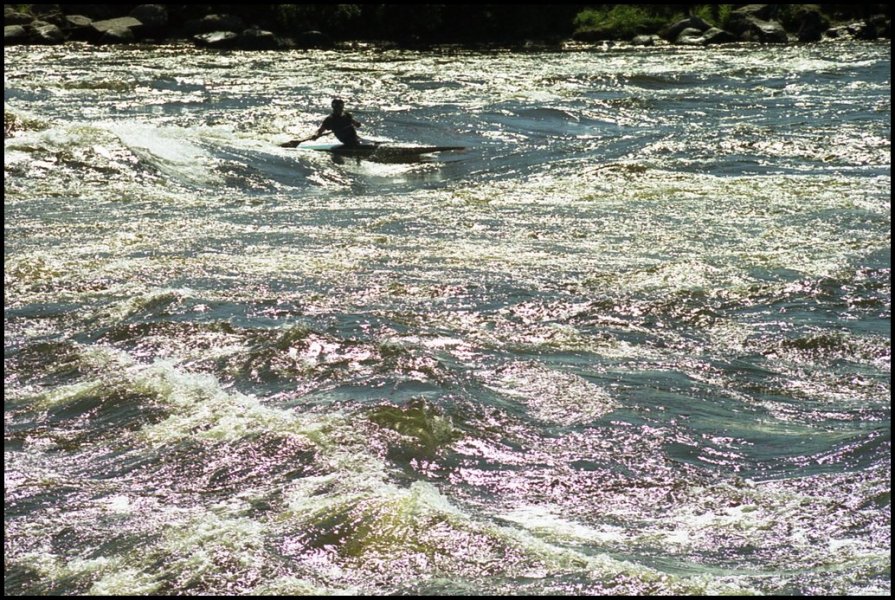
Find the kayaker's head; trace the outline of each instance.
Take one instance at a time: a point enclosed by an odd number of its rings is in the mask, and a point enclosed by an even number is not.
[[[334,114],[341,114],[344,109],[344,101],[339,97],[333,99],[331,104]]]

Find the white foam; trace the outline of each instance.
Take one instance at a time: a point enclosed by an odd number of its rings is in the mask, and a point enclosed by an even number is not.
[[[222,184],[223,180],[215,174],[212,168],[215,163],[211,155],[191,141],[189,131],[184,129],[157,127],[144,124],[130,122],[126,124],[109,124],[109,129],[139,158],[164,174],[186,184]]]

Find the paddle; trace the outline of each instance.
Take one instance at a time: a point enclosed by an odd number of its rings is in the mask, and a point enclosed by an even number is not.
[[[302,143],[316,139],[319,136],[313,135],[307,138],[299,140],[293,140],[280,144],[281,147],[292,148],[296,147]],[[328,131],[320,135],[326,135],[332,132]]]

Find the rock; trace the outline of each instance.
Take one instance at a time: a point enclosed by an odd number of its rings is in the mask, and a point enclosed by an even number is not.
[[[34,21],[31,26],[32,34],[32,42],[36,44],[53,45],[65,42],[65,36],[60,28],[56,25],[40,21]]]
[[[237,47],[240,37],[237,33],[230,31],[216,31],[216,32],[197,34],[192,37],[194,44],[199,47],[218,49],[231,49]]]
[[[30,12],[41,20],[48,20],[48,17],[59,13],[59,5],[51,4],[38,3],[29,5],[28,4]]]
[[[824,32],[823,37],[825,39],[829,39],[834,40],[839,39],[843,37],[850,37],[845,27],[832,27]]]
[[[297,48],[331,48],[335,45],[333,40],[327,35],[319,31],[312,31],[314,30],[300,33],[293,38]]]
[[[802,5],[794,10],[793,23],[796,33],[798,41],[803,42],[813,42],[818,41],[823,37],[823,32],[828,29],[830,24],[828,19],[821,12],[819,6],[815,5]]]
[[[735,34],[739,34],[739,28],[750,20],[755,19],[762,21],[770,21],[776,19],[779,9],[779,5],[775,4],[749,4],[741,7],[732,11],[728,20],[728,29]]]
[[[775,43],[787,43],[789,39],[784,29],[781,24],[775,21],[764,21],[754,18],[750,18],[745,29],[739,35],[739,39],[743,41],[755,42],[768,44]]]
[[[27,43],[29,40],[29,35],[25,28],[21,25],[6,25],[4,28],[4,46],[23,44]]]
[[[686,28],[682,30],[674,41],[675,45],[698,45],[700,46],[706,44],[702,36],[702,31],[695,28]]]
[[[831,28],[824,32],[825,39],[850,40],[854,39],[863,40],[871,40],[876,39],[877,35],[876,28],[871,24],[864,22],[855,22],[847,25]]]
[[[72,41],[94,41],[96,39],[96,33],[92,26],[92,20],[88,17],[81,15],[65,15],[63,19],[63,24],[62,29],[66,34],[68,39]]]
[[[632,44],[642,46],[650,47],[656,45],[661,38],[656,35],[639,35],[634,37],[631,41]]]
[[[96,42],[96,43],[101,45],[124,44],[135,42],[136,38],[132,28],[125,27],[113,27],[115,28],[106,29]]]
[[[877,34],[876,27],[870,22],[862,21],[864,22],[858,22],[852,23],[846,26],[854,39],[867,41],[877,39]]]
[[[122,17],[117,18],[91,22],[91,28],[95,31],[98,43],[124,43],[135,40],[138,32],[143,28],[142,22],[132,17]]]
[[[17,25],[26,25],[31,23],[35,19],[32,16],[15,10],[11,7],[4,7],[4,26]]]
[[[249,28],[242,32],[239,41],[239,47],[248,50],[273,50],[285,48],[285,43],[280,38],[270,31],[262,30],[258,28]]]
[[[240,17],[228,15],[210,14],[200,19],[194,19],[186,22],[184,26],[184,30],[186,34],[191,35],[209,33],[223,31],[243,31],[246,27],[244,21]]]
[[[92,19],[83,15],[66,15],[64,18],[67,27],[74,29],[79,28],[87,28],[91,26],[93,21]]]
[[[674,42],[679,38],[682,32],[686,29],[696,29],[700,34],[710,29],[711,25],[698,17],[693,16],[677,22],[665,29],[659,32],[659,36],[663,39]]]
[[[736,36],[729,32],[718,28],[713,27],[703,33],[702,37],[705,45],[710,45],[732,43],[739,41]]]
[[[742,38],[751,30],[755,21],[763,22],[771,20],[775,16],[776,8],[772,5],[746,5],[731,12],[727,22],[727,29],[735,35]]]

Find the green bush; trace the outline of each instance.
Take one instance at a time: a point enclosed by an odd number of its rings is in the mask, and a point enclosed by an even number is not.
[[[591,8],[581,11],[574,19],[575,33],[580,34],[586,32],[594,33],[605,39],[629,39],[637,35],[655,33],[668,23],[668,17],[657,14],[653,11],[649,11],[637,5],[628,5],[613,5],[609,8]]]
[[[722,29],[726,29],[734,6],[730,4],[706,4],[694,6],[693,14],[714,26]]]

